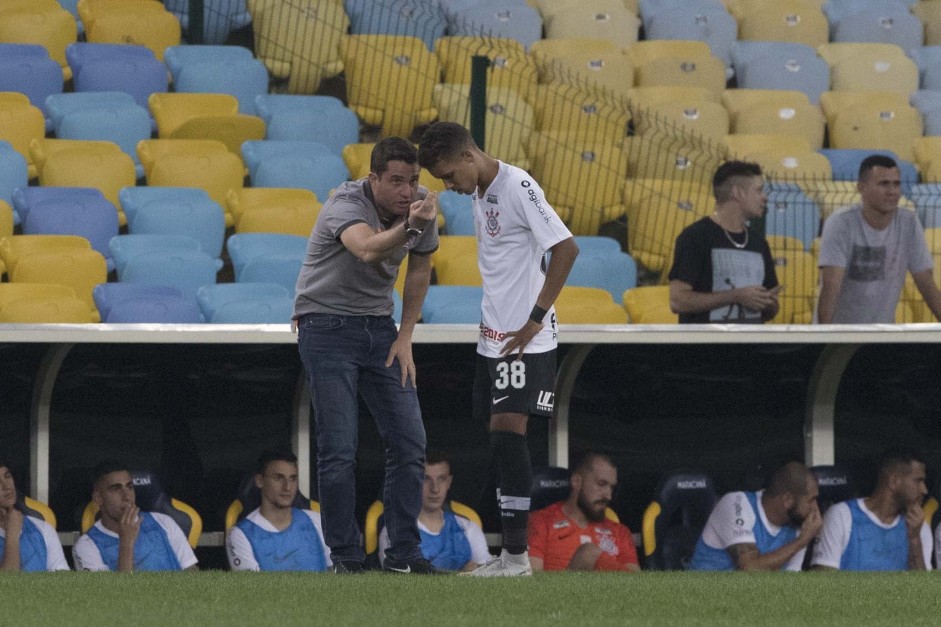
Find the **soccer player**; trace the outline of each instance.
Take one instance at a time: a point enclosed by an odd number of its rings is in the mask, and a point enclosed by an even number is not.
[[[131,475],[124,465],[114,462],[103,462],[97,466],[94,472],[92,499],[99,506],[100,518],[90,530],[79,538],[72,550],[77,570],[130,572],[139,571],[197,570],[197,559],[182,530],[169,516],[156,512],[143,512],[136,505],[136,495]]]
[[[273,571],[324,571],[332,565],[329,559],[329,552],[323,540],[321,517],[317,511],[293,507],[298,493],[298,472],[296,455],[268,450],[260,456],[256,465],[255,485],[260,491],[261,504],[236,524],[229,532],[226,542],[229,563],[232,570]]]
[[[885,452],[878,466],[876,488],[868,497],[846,501],[831,506],[824,517],[823,531],[813,553],[812,566],[817,570],[830,569],[870,571],[924,570],[931,567],[932,538],[921,504],[927,494],[926,481],[926,467],[923,457],[913,450],[896,449]]]
[[[390,137],[377,142],[372,152],[369,176],[342,184],[323,205],[309,239],[306,256],[298,278],[293,316],[298,329],[298,349],[309,380],[316,421],[318,480],[324,535],[336,573],[360,573],[365,559],[355,515],[355,468],[360,394],[375,419],[386,446],[386,471],[383,499],[391,542],[384,568],[392,573],[434,573],[434,569],[421,555],[417,518],[420,511],[426,437],[419,405],[411,339],[431,277],[430,256],[438,247],[436,194],[418,186],[419,169],[415,147],[403,138]],[[393,291],[400,265],[408,255],[400,328],[393,319]]]
[[[477,524],[445,507],[448,501],[448,495],[453,479],[449,460],[442,452],[428,451],[426,455],[422,510],[418,518],[422,553],[438,570],[461,571],[473,570],[491,558],[483,531]],[[384,561],[385,550],[389,544],[387,531],[384,526],[379,535],[378,550],[380,560]]]
[[[573,468],[570,478],[571,491],[567,499],[532,513],[529,525],[529,541],[530,559],[534,570],[628,571],[635,572],[639,570],[637,553],[629,527],[606,519],[606,510],[612,499],[617,482],[617,469],[607,455],[588,451]]]
[[[524,170],[497,160],[479,149],[467,129],[457,123],[437,122],[424,133],[419,145],[419,164],[445,183],[446,189],[472,196],[478,243],[478,261],[484,287],[474,396],[475,414],[489,417],[491,449],[498,471],[498,493],[503,533],[503,549],[501,554],[473,572],[474,576],[524,576],[532,573],[527,550],[527,529],[532,473],[526,435],[529,414],[550,417],[554,406],[554,380],[556,368],[557,322],[553,307],[579,251],[569,230],[546,200],[542,189]]]
[[[671,310],[679,315],[679,323],[761,323],[774,317],[778,310],[778,294],[780,290],[769,246],[762,233],[748,228],[747,220],[763,216],[767,199],[760,167],[755,164],[730,160],[718,167],[713,177],[712,186],[716,203],[714,213],[688,226],[677,236],[673,264],[669,274]]]
[[[819,490],[816,478],[801,462],[790,462],[777,469],[772,475],[767,489],[756,492],[733,492],[723,496],[712,511],[696,547],[689,570],[801,570],[807,545],[819,534],[822,523],[817,501]]]
[[[70,570],[58,537],[53,528],[43,520],[25,514],[16,506],[17,496],[15,482],[7,462],[0,460],[0,570],[28,572]]]

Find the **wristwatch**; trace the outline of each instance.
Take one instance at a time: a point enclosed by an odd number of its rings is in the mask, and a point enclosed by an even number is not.
[[[403,223],[404,228],[408,237],[410,238],[414,238],[419,236],[423,234],[423,229],[415,228],[417,227],[410,226],[408,219],[406,219]]]

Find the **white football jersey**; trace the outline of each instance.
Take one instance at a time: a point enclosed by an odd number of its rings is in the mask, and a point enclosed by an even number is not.
[[[524,170],[500,161],[498,174],[487,190],[478,190],[472,199],[478,246],[478,262],[483,281],[482,323],[477,353],[489,357],[498,357],[506,340],[505,333],[520,329],[527,321],[545,280],[546,253],[554,244],[573,236],[546,199],[542,189]],[[546,352],[557,347],[557,321],[553,307],[544,318],[544,328],[524,350],[528,353]]]

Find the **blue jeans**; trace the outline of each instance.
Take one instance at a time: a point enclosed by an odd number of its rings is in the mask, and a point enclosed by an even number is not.
[[[401,561],[421,557],[417,519],[421,509],[426,437],[416,391],[409,382],[402,388],[398,359],[389,368],[384,365],[391,347],[398,334],[392,317],[309,314],[298,320],[299,353],[308,375],[315,414],[319,497],[325,541],[330,548],[332,561],[364,561],[364,555],[355,514],[355,465],[358,440],[358,405],[357,394],[361,394],[376,423],[385,445],[386,461],[383,499],[385,510],[384,518],[390,541],[387,556]]]

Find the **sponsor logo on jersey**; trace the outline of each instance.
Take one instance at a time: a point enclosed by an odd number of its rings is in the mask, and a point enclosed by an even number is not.
[[[546,223],[549,223],[551,219],[548,213],[542,204],[541,200],[534,190],[530,188],[527,190],[528,192],[529,199],[537,209],[540,215]]]
[[[486,219],[486,233],[492,237],[496,237],[500,232],[501,228],[499,222],[498,223],[499,212],[495,210],[485,211]]]
[[[530,182],[527,180],[522,180],[521,182],[521,186],[525,188],[527,188],[531,186]]]
[[[480,334],[484,336],[485,338],[499,342],[501,342],[506,338],[506,333],[495,330],[490,328],[483,324],[481,324],[479,328],[480,328]]]
[[[537,403],[537,409],[544,411],[552,411],[554,404],[554,393],[552,392],[543,390],[539,392]]]
[[[491,204],[498,204],[498,197],[494,194],[488,194],[485,201]]]
[[[554,529],[561,529],[566,528],[570,526],[569,522],[565,520],[561,520],[554,523],[553,526]]]
[[[679,489],[691,489],[706,488],[706,480],[691,480],[689,481],[680,481],[676,484]]]

